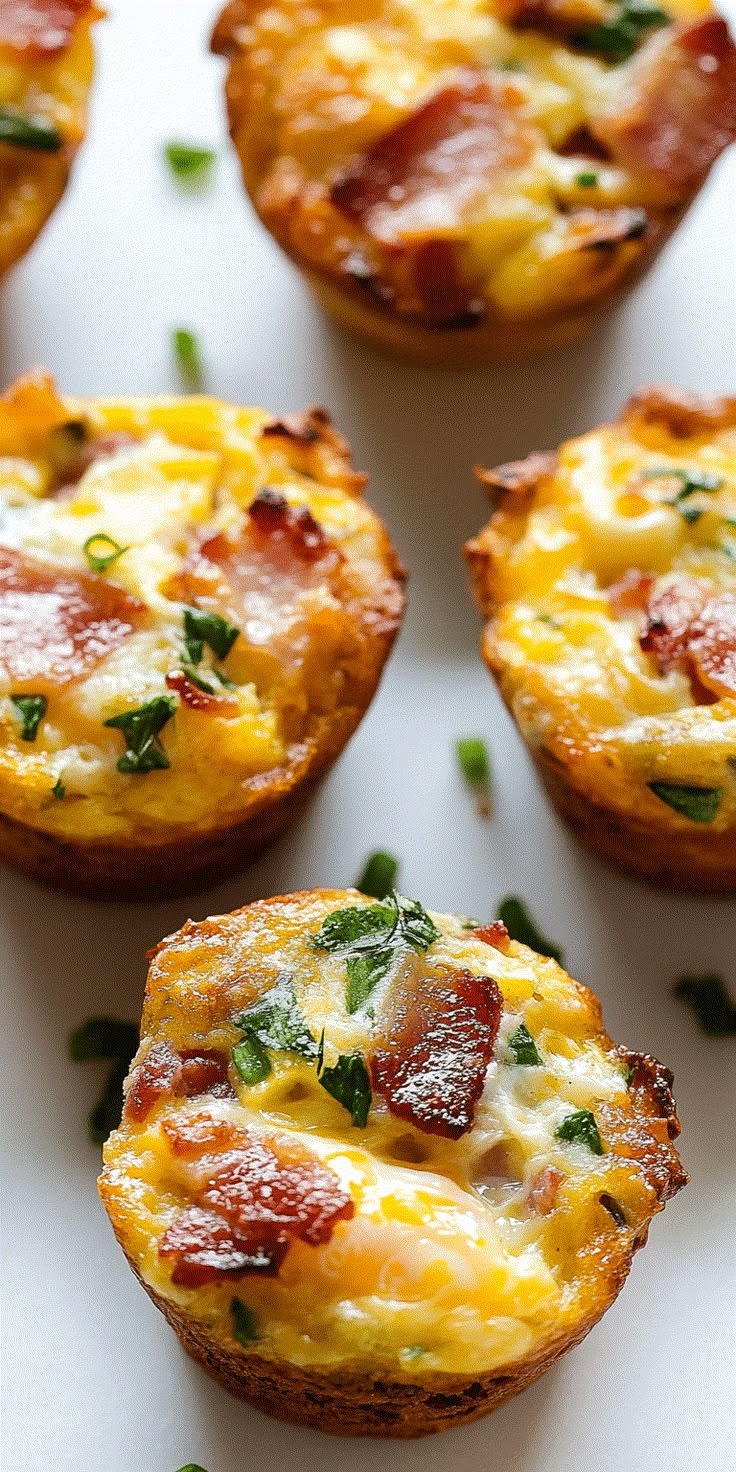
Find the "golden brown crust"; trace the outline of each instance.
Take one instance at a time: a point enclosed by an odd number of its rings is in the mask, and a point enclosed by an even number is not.
[[[631,396],[621,414],[621,422],[635,421],[662,426],[676,437],[687,438],[714,433],[720,430],[736,426],[736,397],[707,397],[670,385],[652,385],[640,389]]]

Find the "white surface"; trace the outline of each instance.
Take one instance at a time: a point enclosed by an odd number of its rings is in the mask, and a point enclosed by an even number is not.
[[[213,1472],[269,1472],[315,1462],[326,1472],[386,1472],[398,1462],[408,1472],[620,1472],[731,1472],[736,1438],[735,1044],[705,1040],[670,994],[671,982],[685,972],[721,971],[735,988],[734,903],[687,899],[646,890],[585,856],[547,808],[476,652],[480,624],[469,599],[459,546],[484,520],[485,504],[468,468],[548,446],[615,411],[642,380],[671,379],[701,390],[734,389],[736,151],[722,163],[690,218],[649,279],[617,316],[578,347],[527,365],[470,374],[420,371],[385,361],[330,329],[250,212],[224,139],[220,66],[204,49],[213,6],[201,0],[117,0],[115,16],[98,28],[100,59],[91,135],[69,194],[38,247],[6,286],[1,300],[1,379],[45,361],[67,391],[137,393],[173,389],[168,336],[171,325],[188,324],[201,333],[212,391],[280,411],[324,401],[346,432],[412,573],[410,614],[378,699],[343,760],[304,821],[248,874],[203,897],[148,908],[92,905],[62,897],[2,871],[0,884],[5,1176],[2,1472],[171,1472],[192,1460]],[[257,895],[354,879],[368,850],[384,845],[402,857],[402,887],[429,905],[490,917],[504,892],[524,894],[543,931],[564,944],[570,969],[602,994],[609,1028],[620,1041],[655,1052],[675,1069],[691,1185],[656,1222],[622,1297],[582,1347],[522,1397],[475,1426],[416,1444],[344,1443],[270,1421],[230,1397],[188,1360],[124,1264],[94,1190],[99,1154],[86,1140],[84,1118],[100,1084],[97,1069],[66,1062],[66,1035],[91,1012],[139,1017],[147,948],[186,918],[229,909]],[[476,818],[456,772],[451,746],[458,734],[487,734],[496,769],[496,816],[490,825]],[[160,144],[175,136],[222,146],[215,185],[199,198],[179,195],[160,162]]]

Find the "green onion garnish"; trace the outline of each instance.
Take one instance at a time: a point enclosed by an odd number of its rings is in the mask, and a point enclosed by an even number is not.
[[[200,349],[197,337],[190,329],[176,328],[172,335],[173,346],[179,373],[183,388],[190,393],[200,393],[204,385],[204,374]]]
[[[91,570],[98,573],[102,573],[130,548],[119,544],[106,533],[101,532],[92,535],[84,543],[83,548]]]
[[[22,720],[21,739],[31,742],[35,740],[39,726],[46,713],[47,707],[47,698],[42,695],[11,695],[11,701],[18,711]]]
[[[164,146],[164,155],[172,173],[180,183],[195,184],[202,184],[209,176],[216,158],[216,151],[199,146],[177,141],[172,141]]]
[[[370,855],[355,886],[361,893],[379,900],[383,899],[394,889],[398,873],[399,866],[397,860],[387,853],[382,851],[377,851]]]
[[[58,129],[49,120],[39,117],[32,117],[18,113],[8,108],[0,108],[0,141],[15,146],[45,152],[57,152],[62,148],[64,139]]]
[[[585,188],[590,188],[595,187],[598,183],[598,174],[593,171],[582,171],[575,176],[575,183],[578,187]]]
[[[482,738],[469,737],[459,739],[456,744],[457,757],[463,775],[468,785],[475,793],[479,813],[485,817],[490,816],[492,808],[491,799],[491,768],[487,744]]]

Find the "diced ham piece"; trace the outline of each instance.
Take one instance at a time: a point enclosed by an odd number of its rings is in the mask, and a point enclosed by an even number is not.
[[[153,1107],[167,1098],[180,1097],[191,1098],[206,1094],[222,1097],[235,1097],[229,1081],[227,1056],[222,1051],[206,1049],[185,1050],[180,1054],[172,1050],[164,1040],[152,1045],[141,1064],[134,1071],[124,1108],[125,1117],[139,1123],[144,1122]]]
[[[354,1216],[354,1204],[335,1172],[306,1150],[279,1139],[265,1139],[235,1125],[220,1130],[216,1148],[206,1130],[197,1129],[200,1121],[191,1118],[169,1123],[166,1132],[174,1154],[189,1160],[187,1183],[194,1200],[165,1233],[159,1247],[161,1257],[177,1257],[172,1280],[188,1287],[255,1272],[276,1274],[291,1241],[297,1239],[314,1246],[328,1241],[337,1221]],[[201,1152],[195,1157],[191,1148],[192,1130]]]
[[[374,1091],[385,1099],[392,1115],[408,1120],[420,1131],[457,1139],[472,1127],[476,1105],[483,1089],[487,1069],[492,1057],[502,1011],[502,996],[495,980],[463,970],[448,976],[423,977],[417,986],[410,978],[399,980],[387,1003],[387,1015],[381,1026],[369,1061]]]
[[[73,571],[37,560],[10,548],[0,546],[0,667],[5,668],[16,686],[29,685],[36,691],[49,691],[85,677],[142,622],[146,606],[110,580],[93,574]]]
[[[463,211],[489,190],[499,173],[525,165],[534,147],[534,135],[522,112],[523,96],[512,82],[468,69],[458,80],[430,97],[349,165],[332,187],[331,201],[376,238],[390,243],[406,233],[435,234],[458,223]]]
[[[736,695],[736,595],[724,592],[709,596],[706,586],[692,579],[681,577],[654,590],[646,606],[647,623],[641,638],[642,649],[654,655],[660,674],[681,667],[706,693],[705,700]],[[699,701],[702,696],[696,685],[694,693]]]
[[[51,57],[64,51],[70,44],[76,24],[81,17],[92,9],[92,0],[0,0],[0,49],[6,49],[37,57]]]
[[[653,36],[621,71],[622,93],[616,94],[607,110],[590,122],[594,134],[609,150],[614,160],[636,174],[655,175],[675,191],[686,194],[698,185],[723,150],[736,138],[736,48],[723,18],[708,15],[704,19],[672,28]]]
[[[290,506],[283,494],[265,487],[250,505],[249,514],[254,527],[267,541],[286,545],[297,558],[305,562],[320,562],[331,549],[331,544],[323,529],[306,506]]]
[[[564,1175],[555,1166],[549,1165],[538,1172],[532,1183],[526,1199],[526,1203],[530,1210],[540,1215],[547,1215],[555,1206],[559,1188],[564,1179]]]

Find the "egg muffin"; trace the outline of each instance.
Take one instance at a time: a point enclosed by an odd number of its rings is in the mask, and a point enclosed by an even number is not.
[[[90,0],[5,0],[0,7],[0,275],[28,250],[62,195],[68,179],[73,158],[85,135],[87,99],[93,76],[92,24],[103,12]]]
[[[33,875],[90,895],[155,897],[212,881],[241,866],[286,824],[346,743],[370,703],[403,613],[403,572],[383,525],[360,496],[365,478],[353,470],[347,447],[320,408],[278,420],[261,410],[231,406],[206,397],[93,402],[59,396],[48,376],[19,380],[0,401],[0,857]]]
[[[229,59],[227,98],[231,131],[251,199],[263,223],[304,272],[318,297],[341,322],[383,347],[426,361],[464,363],[540,350],[570,339],[644,270],[678,222],[720,153],[736,136],[736,50],[724,21],[700,0],[532,0],[245,0],[230,0],[214,30],[213,47]]]
[[[490,522],[466,548],[477,597],[486,619],[483,653],[559,812],[591,849],[645,878],[683,889],[732,892],[736,884],[736,399],[705,399],[670,388],[651,388],[634,395],[617,421],[564,444],[557,454],[540,454],[480,474],[497,504]]]
[[[605,1035],[598,1000],[552,961],[509,939],[505,926],[434,914],[394,891],[377,904],[354,890],[322,890],[259,901],[229,915],[188,923],[152,952],[139,1050],[128,1078],[122,1123],[106,1143],[100,1191],[117,1237],[133,1270],[190,1353],[229,1389],[277,1416],[341,1434],[410,1437],[473,1420],[526,1386],[585,1336],[617,1296],[653,1217],[686,1180],[673,1143],[679,1131],[667,1071],[651,1057],[626,1052]]]

